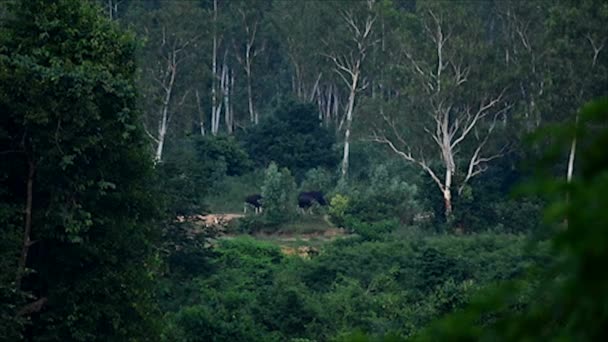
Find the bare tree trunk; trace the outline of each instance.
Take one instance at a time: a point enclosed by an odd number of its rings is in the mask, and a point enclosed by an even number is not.
[[[568,168],[567,173],[567,182],[569,183],[572,181],[573,175],[575,157],[577,140],[575,136],[572,141],[569,156]]]
[[[155,161],[159,163],[162,159],[162,156],[166,134],[167,133],[169,114],[169,108],[171,100],[173,88],[175,80],[177,70],[177,66],[175,60],[175,54],[170,61],[168,66],[170,74],[169,84],[165,88],[165,98],[164,98],[161,110],[161,117],[158,129],[158,142],[155,157]]]
[[[251,122],[252,122],[257,125],[259,121],[258,115],[257,114],[254,109],[253,98],[252,88],[251,81],[251,75],[249,70],[247,74],[247,82],[248,104],[248,108]],[[248,70],[251,67],[249,66],[248,66]]]
[[[197,106],[199,114],[199,122],[200,132],[201,136],[205,136],[205,117],[204,112],[202,109],[201,102],[198,89],[195,92],[197,104]]]
[[[246,75],[246,80],[248,103],[248,109],[251,123],[258,124],[259,122],[259,116],[254,107],[252,84],[252,70],[254,58],[264,50],[264,44],[260,47],[255,47],[256,36],[259,23],[256,19],[251,25],[247,21],[247,17],[245,13],[242,9],[239,9],[247,38],[245,44],[244,59],[239,53],[239,47],[238,49],[235,43],[235,56],[241,65],[242,65]]]
[[[567,171],[567,182],[569,183],[572,181],[573,175],[574,166],[577,142],[576,133],[575,134],[572,140],[571,145],[569,156],[568,166]],[[575,126],[578,126],[578,114],[577,114],[575,122]]]
[[[344,146],[341,171],[341,178],[346,178],[348,172],[349,162],[350,135],[351,135],[353,115],[357,90],[358,91],[366,88],[365,80],[360,80],[361,76],[362,64],[366,57],[368,48],[375,44],[370,38],[376,17],[369,13],[367,17],[363,23],[359,23],[352,12],[344,12],[342,16],[349,29],[356,44],[350,53],[341,55],[331,55],[327,56],[334,62],[334,70],[342,79],[346,83],[349,90],[349,96],[345,116],[346,124],[344,138]],[[371,11],[375,1],[368,1],[369,10]],[[364,84],[361,87],[360,83]]]
[[[230,104],[230,132],[228,133],[233,133],[234,131],[235,124],[234,119],[234,106],[233,101],[230,101],[229,106]],[[234,94],[235,79],[234,70],[231,74],[229,91],[230,95]]]
[[[230,104],[230,71],[224,58],[224,64],[223,68],[225,71],[223,74],[223,78],[222,85],[223,89],[224,109],[224,120],[225,118],[226,131],[228,134],[232,134],[232,116]]]
[[[120,2],[123,2],[120,0],[107,0],[108,13],[109,17],[110,20],[114,20],[116,15],[118,14],[118,6]]]
[[[344,139],[344,146],[341,172],[342,178],[346,177],[348,171],[349,161],[349,148],[353,114],[356,95],[358,85],[359,75],[359,69],[357,65],[353,73],[352,82],[350,88],[349,100],[346,115],[346,125]]]
[[[35,165],[34,161],[30,159],[28,162],[28,173],[26,193],[25,222],[24,227],[23,240],[20,258],[19,258],[16,277],[16,288],[18,291],[21,287],[21,283],[25,270],[29,249],[31,245],[32,208],[33,198],[33,185],[35,173]]]
[[[445,216],[447,220],[451,215],[453,210],[452,203],[451,187],[452,179],[452,171],[448,169],[446,169],[445,181],[444,188],[442,191],[444,199],[445,207]]]
[[[212,105],[211,112],[212,116],[211,120],[212,124],[211,130],[213,135],[215,135],[214,124],[215,116],[217,112],[218,103],[217,98],[217,77],[218,79],[217,64],[218,47],[217,36],[217,0],[214,0],[213,3],[213,37],[212,60],[212,90],[211,88]]]

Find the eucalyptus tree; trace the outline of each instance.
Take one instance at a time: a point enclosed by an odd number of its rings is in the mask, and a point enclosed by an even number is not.
[[[259,112],[256,108],[254,91],[253,86],[255,75],[254,70],[255,62],[266,49],[267,39],[264,35],[265,15],[270,10],[270,2],[267,0],[245,1],[241,0],[231,2],[231,9],[234,20],[234,28],[232,26],[234,55],[244,71],[247,97],[247,105],[250,122],[257,125],[259,122]]]
[[[369,0],[365,2],[347,3],[338,3],[336,10],[340,16],[339,27],[335,30],[335,34],[329,36],[325,43],[328,51],[324,55],[333,63],[333,70],[343,81],[348,93],[348,98],[343,119],[344,123],[344,143],[341,167],[341,174],[344,179],[348,172],[352,125],[358,93],[365,89],[369,84],[364,73],[364,67],[371,48],[377,42],[375,36],[377,16],[375,0]]]
[[[471,179],[486,171],[489,162],[503,155],[507,145],[496,147],[492,143],[510,106],[505,97],[505,85],[488,82],[488,76],[497,72],[489,51],[474,4],[462,3],[426,2],[418,6],[415,16],[404,15],[406,32],[400,50],[402,57],[400,64],[402,77],[405,81],[403,92],[405,99],[396,99],[401,105],[391,110],[379,110],[377,127],[374,131],[372,140],[386,145],[402,159],[417,165],[429,175],[442,193],[447,218],[452,214],[452,192],[455,185],[459,194],[463,192]]]
[[[545,20],[549,13],[549,7],[546,2],[536,1],[521,2],[507,1],[496,1],[494,9],[491,13],[492,18],[498,25],[495,45],[502,50],[499,57],[504,66],[504,75],[502,76],[506,83],[510,84],[510,92],[513,98],[518,99],[514,112],[513,122],[521,125],[521,133],[529,133],[541,126],[543,122],[543,112],[547,110],[545,100],[547,92],[548,64],[547,30]]]
[[[142,80],[141,84],[144,96],[146,114],[145,119],[146,132],[153,143],[155,160],[159,163],[162,159],[170,124],[178,120],[177,117],[189,96],[193,96],[192,80],[187,80],[188,76],[192,71],[196,62],[196,54],[202,38],[206,32],[204,24],[205,15],[200,6],[193,2],[161,1],[158,8],[150,10],[140,7],[139,12],[132,13],[138,33],[146,42],[141,54],[142,68]]]
[[[327,60],[322,55],[322,45],[310,37],[326,37],[329,29],[332,25],[323,21],[322,11],[324,7],[316,2],[304,1],[298,2],[274,1],[271,15],[271,21],[278,35],[283,52],[287,55],[291,68],[291,91],[298,100],[304,102],[313,102],[318,96],[322,79],[331,71],[326,68]]]
[[[548,63],[550,72],[548,78],[549,85],[548,100],[549,104],[548,108],[553,112],[553,120],[578,121],[578,114],[571,115],[587,101],[598,96],[606,95],[608,88],[608,25],[608,4],[602,1],[589,0],[583,1],[565,1],[557,1],[551,8],[546,23],[548,30]],[[570,182],[573,176],[577,144],[576,137],[573,136],[568,154],[566,177]]]

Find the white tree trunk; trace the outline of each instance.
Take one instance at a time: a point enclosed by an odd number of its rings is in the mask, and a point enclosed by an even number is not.
[[[212,59],[212,84],[211,95],[212,99],[211,108],[211,116],[212,114],[211,123],[211,129],[213,136],[217,133],[214,128],[215,117],[217,114],[218,101],[217,98],[217,81],[218,77],[217,62],[218,49],[217,34],[217,0],[213,0],[213,36]]]
[[[452,197],[451,193],[452,179],[452,172],[448,169],[446,169],[445,180],[444,188],[442,190],[444,200],[445,210],[445,215],[447,219],[450,215],[451,215],[453,210],[452,205]]]
[[[257,125],[259,121],[259,118],[257,114],[254,109],[253,99],[253,95],[251,81],[251,75],[249,70],[246,74],[247,74],[247,84],[248,104],[248,108],[251,122]]]
[[[223,68],[225,71],[223,74],[223,80],[222,85],[223,89],[224,109],[224,119],[226,127],[226,131],[228,134],[232,134],[232,116],[230,102],[230,75],[229,77],[230,71],[224,59],[224,64]]]
[[[205,136],[205,117],[204,112],[202,108],[200,97],[198,90],[196,90],[195,94],[196,96],[197,106],[199,113],[199,124],[200,132],[201,136]]]
[[[342,164],[342,178],[346,177],[348,171],[349,161],[349,151],[350,137],[352,125],[353,114],[359,78],[360,71],[359,70],[359,65],[357,64],[355,69],[352,75],[352,82],[350,86],[349,102],[348,103],[346,115],[346,125],[344,139],[344,146]]]
[[[574,166],[577,140],[575,136],[572,141],[569,156],[568,166],[567,173],[567,182],[569,183],[572,181],[573,175]]]
[[[162,157],[165,140],[168,127],[169,115],[169,108],[171,100],[173,88],[175,81],[177,70],[177,65],[175,59],[175,52],[173,56],[168,65],[170,76],[168,84],[165,87],[165,97],[164,97],[161,109],[161,116],[158,129],[158,141],[155,156],[155,160],[157,163],[162,161]]]

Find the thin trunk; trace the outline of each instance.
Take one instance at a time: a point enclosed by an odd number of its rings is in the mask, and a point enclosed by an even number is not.
[[[572,182],[574,167],[575,158],[577,141],[576,132],[572,140],[569,155],[568,165],[567,172],[567,183],[569,184]],[[564,221],[565,227],[568,228],[568,217],[566,217]],[[570,195],[571,194],[567,193],[566,198],[567,203],[569,203],[570,199]],[[577,114],[575,126],[578,126],[578,116]]]
[[[577,140],[575,136],[572,141],[571,146],[569,157],[568,167],[567,174],[567,182],[569,183],[572,181],[573,175],[575,157]]]
[[[251,81],[251,72],[250,65],[248,62],[247,70],[246,75],[247,73],[247,84],[248,104],[248,108],[250,117],[250,121],[256,125],[258,124],[259,120],[258,116],[254,109],[253,99],[253,95]]]
[[[315,95],[320,94],[319,89],[319,83],[321,79],[322,75],[322,73],[319,73],[312,90],[309,96],[308,101],[311,102],[314,100]]]
[[[452,176],[452,172],[448,169],[446,169],[445,182],[444,187],[442,190],[444,200],[445,210],[445,216],[447,220],[451,215],[453,211],[452,202],[451,190]]]
[[[232,129],[230,99],[230,85],[229,68],[224,60],[224,67],[225,69],[223,85],[224,109],[224,116],[225,120],[226,130],[228,134],[232,134]]]
[[[24,229],[22,248],[17,270],[16,279],[16,289],[20,290],[21,286],[21,282],[24,274],[29,250],[31,243],[32,212],[33,194],[33,186],[35,171],[35,165],[34,161],[30,159],[28,162],[28,173],[26,195],[25,220]]]
[[[199,122],[200,132],[201,136],[205,136],[205,127],[204,123],[205,119],[204,111],[202,109],[201,102],[198,90],[198,88],[195,93],[197,102],[197,106],[199,113]]]
[[[335,119],[336,122],[336,124],[339,117],[339,110],[340,104],[339,95],[337,87],[332,87],[333,101],[333,115]],[[330,112],[330,116],[332,115]]]
[[[569,183],[572,181],[573,175],[574,166],[576,150],[576,146],[577,142],[576,133],[575,134],[572,141],[569,156],[568,166],[567,173],[567,182]],[[578,116],[577,114],[575,123],[575,127],[578,126]]]
[[[212,87],[211,91],[212,103],[212,107],[211,111],[212,115],[212,134],[216,135],[215,134],[213,122],[217,111],[218,102],[217,99],[217,80],[218,76],[217,69],[217,56],[218,52],[217,35],[217,0],[213,0],[213,37],[212,60]]]
[[[349,154],[350,132],[350,125],[347,124],[347,127],[345,131],[345,137],[343,153],[342,168],[342,178],[346,178],[348,170],[349,162]]]
[[[230,133],[234,132],[234,125],[235,127],[234,118],[234,106],[233,101],[230,101],[229,106],[230,104],[230,111],[229,109],[230,115]],[[234,94],[235,77],[234,72],[231,73],[230,84],[230,92],[229,90],[230,95]]]
[[[156,162],[160,162],[162,160],[162,156],[167,128],[167,107],[164,107],[163,112],[163,116],[159,127],[159,131],[158,142],[155,156],[155,160]]]
[[[155,158],[156,163],[162,161],[162,156],[167,129],[168,124],[169,108],[170,103],[174,84],[176,75],[176,66],[174,60],[173,63],[168,66],[170,69],[170,78],[169,83],[165,89],[165,98],[161,110],[161,119],[159,124],[158,133],[158,143]]]
[[[344,140],[344,147],[342,165],[342,178],[346,177],[348,171],[349,161],[349,148],[353,114],[356,94],[357,89],[358,85],[359,73],[358,67],[353,74],[352,82],[350,88],[350,92],[349,99],[346,116],[346,124]]]

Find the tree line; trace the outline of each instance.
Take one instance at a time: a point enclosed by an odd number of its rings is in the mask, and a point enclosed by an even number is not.
[[[296,338],[315,331],[315,322],[331,322],[317,338],[339,337],[360,326],[382,335],[392,329],[405,336],[420,332],[434,318],[468,303],[471,280],[481,285],[522,275],[523,263],[545,257],[544,246],[534,256],[524,253],[520,238],[493,236],[482,242],[443,236],[419,250],[414,243],[391,242],[400,219],[407,220],[420,197],[409,178],[422,177],[423,198],[441,206],[446,222],[457,216],[459,225],[478,216],[462,217],[461,212],[475,210],[512,176],[518,160],[548,154],[547,166],[533,184],[537,194],[546,195],[555,249],[551,266],[540,278],[523,278],[524,285],[506,308],[491,300],[439,323],[429,336],[491,338],[508,330],[515,338],[534,337],[599,338],[605,323],[605,280],[600,269],[605,256],[605,141],[605,101],[577,110],[587,99],[607,93],[606,50],[608,5],[598,1],[512,2],[370,1],[128,1],[21,0],[0,3],[0,340],[171,340],[172,336],[195,339],[205,336]],[[176,212],[201,210],[195,200],[208,195],[215,183],[226,177],[241,176],[254,168],[267,168],[262,193],[277,205],[265,214],[270,223],[284,220],[288,193],[295,194],[296,184],[326,184],[336,170],[338,195],[351,191],[365,196],[335,196],[328,214],[335,221],[352,225],[357,238],[332,245],[328,254],[310,263],[285,257],[274,247],[245,240],[224,242],[214,251],[207,237],[175,222]],[[550,124],[567,122],[570,127],[544,131],[529,152],[523,148],[524,135]],[[381,148],[406,165],[357,166],[363,159],[372,160]],[[494,211],[518,224],[531,219],[506,200]],[[501,250],[494,274],[474,272],[497,247]],[[352,183],[357,169],[371,168],[370,185],[358,188]],[[377,262],[378,267],[360,272],[354,256]],[[371,310],[360,323],[353,319],[363,306]],[[378,301],[356,302],[368,294],[378,295]],[[530,329],[530,321],[544,325],[548,330]],[[473,186],[482,189],[481,198],[471,196]],[[261,304],[273,298],[279,310]],[[396,317],[409,325],[395,328]],[[247,305],[234,305],[241,295]],[[219,307],[222,320],[213,316]]]
[[[405,162],[415,165],[434,182],[443,199],[445,215],[449,216],[453,210],[453,194],[462,195],[473,179],[486,171],[499,158],[520,150],[522,136],[547,123],[576,119],[572,113],[588,99],[602,94],[606,86],[607,57],[606,50],[606,5],[597,1],[512,2],[508,1],[462,2],[400,0],[338,1],[146,1],[111,0],[102,2],[110,18],[131,29],[145,42],[139,53],[142,68],[139,83],[142,95],[146,131],[158,162],[182,138],[193,135],[241,135],[260,124],[260,118],[271,115],[274,102],[288,97],[314,105],[323,124],[335,133],[340,147],[340,171],[343,178],[348,176],[353,141],[369,141],[382,144]],[[573,170],[574,147],[569,157]]]

